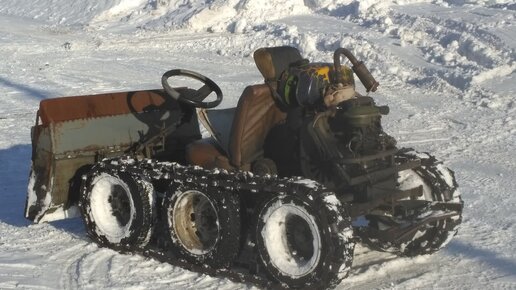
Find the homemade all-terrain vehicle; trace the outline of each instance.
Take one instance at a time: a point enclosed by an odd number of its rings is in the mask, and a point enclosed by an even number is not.
[[[383,131],[380,118],[390,110],[385,106],[377,106],[371,97],[355,92],[354,74],[368,91],[376,91],[378,84],[363,64],[346,49],[336,49],[333,63],[311,63],[303,59],[297,49],[289,46],[257,49],[253,57],[266,83],[246,87],[235,109],[207,110],[218,105],[223,97],[221,90],[213,81],[195,72],[178,69],[166,72],[162,79],[163,89],[48,99],[41,102],[36,123],[32,131],[32,167],[25,215],[35,222],[49,221],[78,215],[82,216],[89,236],[98,244],[125,252],[136,252],[193,270],[214,275],[222,275],[238,281],[250,281],[268,287],[321,289],[335,287],[350,272],[355,242],[360,241],[374,249],[410,256],[433,253],[448,243],[455,234],[461,221],[462,205],[453,173],[429,154],[397,147],[394,139]],[[202,84],[199,89],[172,86],[168,79],[193,78]],[[343,56],[351,62],[352,68],[340,64]],[[204,125],[206,138],[202,138],[199,120]]]

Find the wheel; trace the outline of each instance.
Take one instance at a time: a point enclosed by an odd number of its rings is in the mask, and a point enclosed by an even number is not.
[[[353,256],[354,243],[352,239],[352,231],[350,219],[343,207],[333,193],[327,193],[323,196],[314,196],[304,190],[292,190],[298,194],[290,194],[272,197],[262,206],[257,219],[256,236],[256,243],[261,263],[270,276],[277,281],[284,287],[314,289],[323,289],[335,287],[346,277],[350,269]]]
[[[335,168],[333,164],[325,158],[321,158],[321,151],[317,149],[315,144],[310,141],[306,140],[300,144],[300,167],[303,173],[303,176],[317,181],[323,184],[328,188],[335,188]]]
[[[162,85],[166,93],[172,98],[188,105],[200,108],[212,108],[218,106],[221,102],[223,98],[223,94],[219,86],[215,82],[203,75],[192,71],[181,69],[174,69],[164,73],[162,77]],[[185,76],[199,81],[204,84],[202,87],[197,90],[189,89],[180,91],[175,89],[168,83],[168,79],[174,76]],[[209,102],[204,101],[205,98],[209,96],[213,92],[215,92],[217,98],[213,101]]]
[[[432,209],[431,205],[437,202],[445,204],[454,205],[453,209],[447,209],[447,213],[455,213],[455,215],[444,219],[428,223],[411,236],[408,240],[401,244],[393,243],[383,243],[375,240],[365,239],[364,242],[371,247],[378,250],[392,252],[404,256],[414,256],[434,253],[448,244],[455,235],[462,220],[462,209],[463,205],[453,171],[445,167],[432,156],[426,153],[421,153],[413,151],[406,151],[401,153],[396,157],[411,160],[420,159],[422,166],[400,172],[398,177],[399,189],[409,189],[422,184],[423,191],[423,195],[415,200],[404,200],[400,202],[424,205],[415,208],[411,214],[403,216],[399,216],[381,217],[372,215],[365,218],[369,220],[371,226],[377,229],[387,230],[394,225],[397,226],[411,223],[421,216],[428,216],[443,211],[440,209]]]
[[[240,242],[240,210],[238,198],[235,194],[221,192],[216,188],[207,187],[196,184],[186,184],[184,185],[173,185],[167,194],[164,203],[163,221],[166,221],[167,234],[164,247],[171,250],[175,256],[190,263],[198,265],[208,265],[214,268],[227,268],[237,255]]]
[[[154,219],[154,190],[152,184],[142,175],[138,174],[134,175],[127,172],[122,172],[116,169],[96,166],[91,169],[81,187],[81,192],[79,204],[88,235],[100,245],[119,250],[130,250],[145,247],[149,242],[151,236]]]

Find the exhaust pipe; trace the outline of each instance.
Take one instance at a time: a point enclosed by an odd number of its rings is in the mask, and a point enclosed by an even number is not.
[[[353,54],[348,50],[344,48],[338,48],[334,53],[334,66],[336,73],[340,75],[341,71],[340,56],[342,55],[346,56],[352,64],[352,68],[355,73],[358,77],[366,89],[367,92],[375,92],[379,84],[374,78],[367,68],[363,62],[357,60]]]

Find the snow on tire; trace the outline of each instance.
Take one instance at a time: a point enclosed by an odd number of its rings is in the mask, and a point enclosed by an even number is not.
[[[462,201],[454,175],[453,171],[446,167],[434,157],[426,153],[422,153],[405,149],[404,151],[400,151],[397,157],[410,160],[421,159],[421,166],[413,169],[406,170],[399,172],[398,184],[401,190],[413,188],[422,184],[423,190],[423,195],[417,200],[427,201],[429,205],[435,202],[457,205],[457,215],[437,221],[429,223],[423,228],[417,231],[410,240],[402,244],[380,243],[365,239],[364,242],[373,248],[378,250],[392,252],[405,256],[413,256],[434,253],[448,244],[455,235],[462,220]],[[390,226],[380,220],[371,219],[370,221],[372,226],[386,230]],[[429,209],[418,213],[418,216],[432,215],[432,210]],[[411,222],[411,220],[405,220],[395,217],[391,217],[396,223]]]
[[[332,288],[339,284],[347,275],[350,269],[353,257],[354,243],[352,239],[353,234],[350,220],[340,202],[332,192],[317,196],[298,188],[291,194],[275,196],[266,201],[259,212],[256,229],[257,247],[261,262],[268,273],[284,287],[295,288],[320,289]]]
[[[145,247],[150,241],[154,219],[154,190],[152,184],[142,175],[98,166],[93,168],[86,176],[82,184],[79,204],[81,209],[81,213],[89,236],[100,245],[119,250],[130,250]]]
[[[162,221],[165,221],[165,231],[164,247],[172,252],[178,258],[196,265],[208,265],[214,268],[227,268],[234,260],[239,251],[240,239],[240,208],[238,196],[230,192],[225,192],[214,187],[197,184],[183,184],[179,185],[172,185],[164,201]]]
[[[452,171],[436,160],[436,158],[426,153],[421,153],[413,151],[403,152],[402,156],[411,159],[417,158],[421,159],[422,166],[413,170],[409,170],[404,172],[400,172],[399,177],[400,189],[404,189],[410,187],[414,182],[423,185],[423,195],[420,199],[431,201],[454,203],[462,205],[462,201],[454,175]],[[459,226],[462,220],[462,206],[459,213],[455,216],[436,222],[430,224],[424,232],[419,232],[411,241],[400,248],[400,253],[407,256],[412,256],[424,254],[430,254],[437,251],[447,245],[456,234]]]

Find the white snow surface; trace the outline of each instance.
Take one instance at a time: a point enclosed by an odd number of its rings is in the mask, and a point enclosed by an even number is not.
[[[431,256],[400,258],[357,246],[353,268],[337,289],[426,289],[430,288],[475,289],[516,289],[516,213],[516,156],[516,3],[512,0],[368,0],[364,1],[344,0],[214,0],[208,1],[186,0],[2,0],[0,7],[0,48],[3,58],[0,64],[0,177],[0,289],[20,288],[25,289],[250,289],[252,285],[235,283],[223,278],[209,277],[136,255],[120,254],[112,250],[100,248],[87,238],[81,219],[74,219],[33,225],[23,217],[31,154],[30,128],[33,124],[39,101],[60,96],[155,88],[159,88],[161,73],[173,68],[183,68],[201,72],[217,82],[226,96],[221,107],[233,107],[245,86],[263,81],[251,58],[253,50],[264,46],[291,45],[299,48],[304,56],[315,61],[331,61],[333,50],[340,46],[350,49],[368,66],[381,85],[373,96],[378,103],[390,105],[391,113],[382,119],[385,129],[399,141],[399,145],[433,153],[455,172],[465,204],[463,223],[459,233],[446,248]]]

